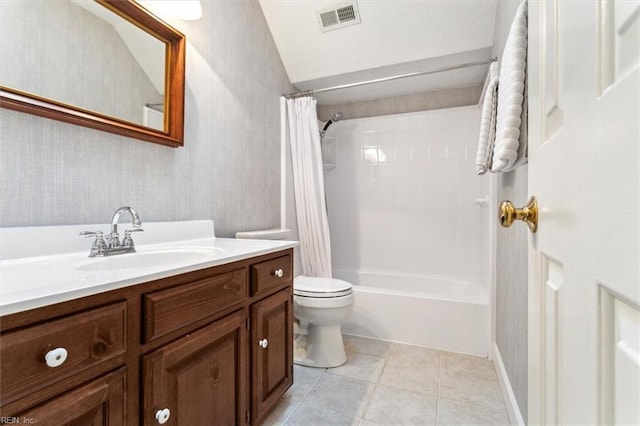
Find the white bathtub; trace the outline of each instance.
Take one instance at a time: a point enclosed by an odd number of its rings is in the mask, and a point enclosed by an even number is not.
[[[490,311],[487,294],[479,284],[442,277],[373,273],[357,271],[334,270],[334,277],[350,282],[354,284],[355,301],[352,315],[342,326],[343,333],[429,347],[481,356],[489,356]]]

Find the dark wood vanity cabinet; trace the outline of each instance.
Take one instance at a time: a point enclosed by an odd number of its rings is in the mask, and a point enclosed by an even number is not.
[[[293,382],[292,248],[278,252],[145,283],[88,297],[2,317],[0,323],[0,417],[46,425],[241,425],[261,423]]]
[[[280,397],[293,383],[293,349],[292,314],[292,295],[290,289],[284,289],[271,296],[253,304],[251,308],[251,346],[252,368],[252,423],[256,424],[261,422],[272,407],[276,405]]]

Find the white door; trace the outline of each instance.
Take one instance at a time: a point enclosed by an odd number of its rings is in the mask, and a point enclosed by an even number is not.
[[[640,2],[636,0],[562,1],[529,1],[529,192],[537,198],[540,211],[538,231],[529,237],[529,424],[558,425],[619,424],[640,425],[640,161],[639,157],[640,99],[639,63],[640,59]]]

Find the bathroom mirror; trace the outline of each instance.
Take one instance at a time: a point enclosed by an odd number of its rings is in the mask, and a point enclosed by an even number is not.
[[[4,58],[0,62],[0,106],[6,108],[126,136],[175,147],[183,146],[185,37],[132,0],[66,0],[60,1],[40,0],[26,2],[22,0],[2,0],[0,19],[0,49]]]

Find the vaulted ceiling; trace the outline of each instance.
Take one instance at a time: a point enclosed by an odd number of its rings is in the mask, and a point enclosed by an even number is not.
[[[386,77],[394,75],[431,70],[490,58],[494,37],[494,29],[497,0],[357,0],[356,5],[361,23],[325,32],[321,31],[317,10],[344,6],[345,2],[309,0],[260,0],[260,4],[290,79],[299,90],[314,89]],[[469,68],[325,93],[317,96],[319,103],[332,104],[422,92],[452,87],[461,87],[481,84],[489,66],[477,66]]]

